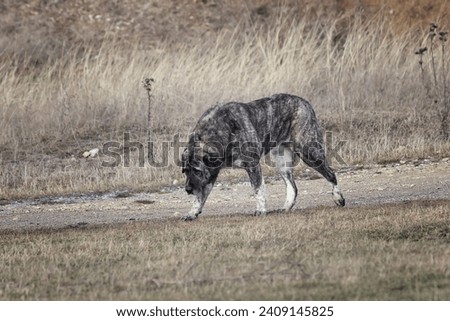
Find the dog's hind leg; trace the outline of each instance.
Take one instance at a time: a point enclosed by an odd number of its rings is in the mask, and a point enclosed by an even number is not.
[[[326,159],[324,148],[322,143],[317,141],[313,141],[308,143],[301,147],[299,154],[303,161],[309,166],[315,169],[321,174],[331,183],[332,187],[332,193],[334,202],[339,206],[345,206],[345,200],[342,194],[339,189],[335,173],[333,171],[329,166]]]
[[[256,167],[251,167],[245,168],[249,176],[251,184],[254,190],[256,198],[256,208],[255,215],[262,215],[266,214],[265,186],[264,179],[262,173],[259,163]]]
[[[283,210],[287,211],[291,210],[295,203],[297,195],[297,189],[293,175],[293,165],[294,155],[292,151],[288,146],[281,145],[271,150],[272,155],[279,173],[283,179],[285,183],[286,189],[286,198]]]

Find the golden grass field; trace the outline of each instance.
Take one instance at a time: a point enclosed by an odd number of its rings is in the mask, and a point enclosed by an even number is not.
[[[204,216],[192,225],[175,219],[154,220],[144,223],[134,223],[91,228],[0,232],[0,299],[29,300],[450,300],[449,262],[450,258],[450,202],[445,200],[411,202],[381,206],[365,206],[346,209],[321,207],[283,215],[277,214],[260,217],[244,215]]]
[[[138,1],[113,5],[94,1],[48,4],[32,1],[22,3],[6,2],[3,18],[6,24],[1,33],[0,77],[0,151],[0,198],[7,199],[123,189],[143,190],[180,180],[182,174],[172,161],[166,168],[138,168],[135,158],[131,167],[106,168],[99,166],[100,161],[82,159],[83,151],[101,147],[108,141],[121,141],[125,131],[135,140],[147,143],[147,97],[141,82],[144,77],[154,77],[152,105],[154,139],[158,142],[171,141],[175,132],[185,137],[203,111],[214,104],[233,100],[246,101],[281,92],[297,94],[311,101],[325,130],[333,132],[333,142],[346,141],[339,153],[347,165],[389,162],[404,159],[449,156],[450,143],[443,138],[440,125],[443,111],[442,86],[442,62],[438,40],[435,49],[438,86],[433,86],[430,54],[425,56],[426,83],[432,87],[431,97],[427,96],[415,51],[427,43],[428,19],[431,14],[443,29],[448,28],[447,2],[429,7],[425,0],[403,12],[395,5],[391,8],[368,1],[352,7],[350,2],[301,7],[287,0],[285,6],[265,5],[257,1],[244,5],[232,0],[220,5],[186,0],[177,5],[170,2],[155,2],[147,7]],[[128,17],[130,26],[121,28],[117,17]],[[214,19],[224,9],[229,18]],[[90,16],[104,10],[98,19]],[[443,62],[448,61],[449,53],[447,49]],[[14,18],[25,22],[19,25]],[[146,19],[145,12],[154,19]]]
[[[346,164],[333,163],[335,169],[407,161],[450,157],[450,142],[441,128],[448,105],[450,49],[435,38],[434,71],[430,49],[423,55],[423,77],[415,50],[430,45],[428,30],[430,21],[436,21],[440,30],[449,30],[449,1],[305,1],[301,7],[297,1],[228,0],[112,1],[18,1],[8,0],[0,2],[0,215],[10,215],[1,206],[18,199],[112,191],[150,192],[184,179],[172,159],[165,168],[139,167],[136,151],[132,153],[131,167],[101,167],[104,153],[95,158],[83,158],[82,153],[111,141],[121,142],[125,132],[135,141],[146,143],[148,102],[142,83],[143,77],[154,77],[151,106],[153,118],[151,128],[156,144],[172,140],[174,133],[186,138],[199,116],[211,105],[229,101],[248,101],[284,91],[310,100],[324,129],[333,135],[333,145],[345,141],[338,153]],[[7,230],[0,229],[0,300],[232,300],[450,300],[449,199],[401,202],[395,204],[357,206],[341,209],[321,206],[287,214],[256,218],[243,215],[205,216],[192,224],[166,219],[80,228]],[[224,171],[223,179],[236,180],[236,171]]]

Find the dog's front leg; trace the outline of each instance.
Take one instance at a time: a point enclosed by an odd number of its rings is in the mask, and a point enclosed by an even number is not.
[[[214,182],[210,182],[212,183],[207,184],[201,193],[197,195],[195,199],[192,207],[188,214],[188,215],[182,217],[182,220],[187,221],[191,221],[197,219],[199,214],[201,214],[202,210],[203,207],[214,185]]]

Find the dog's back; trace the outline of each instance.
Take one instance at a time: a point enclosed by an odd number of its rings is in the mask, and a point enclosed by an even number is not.
[[[277,94],[272,96],[245,103],[235,102],[230,102],[223,105],[218,105],[211,108],[206,111],[199,120],[194,130],[201,138],[205,142],[211,141],[223,143],[228,143],[232,141],[249,142],[261,144],[267,154],[273,144],[279,144],[285,142],[295,142],[302,143],[310,131],[314,135],[318,128],[315,114],[309,102],[300,97],[287,94]]]

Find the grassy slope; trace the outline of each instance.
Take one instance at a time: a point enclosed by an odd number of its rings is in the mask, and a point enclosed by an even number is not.
[[[172,300],[192,299],[209,300],[233,299],[260,300],[450,300],[449,265],[450,259],[449,244],[450,240],[449,201],[422,201],[381,207],[373,206],[346,209],[323,208],[284,215],[270,215],[266,217],[236,216],[206,216],[192,223],[167,220],[97,228],[22,232],[0,232],[0,280],[0,299],[59,299]]]

